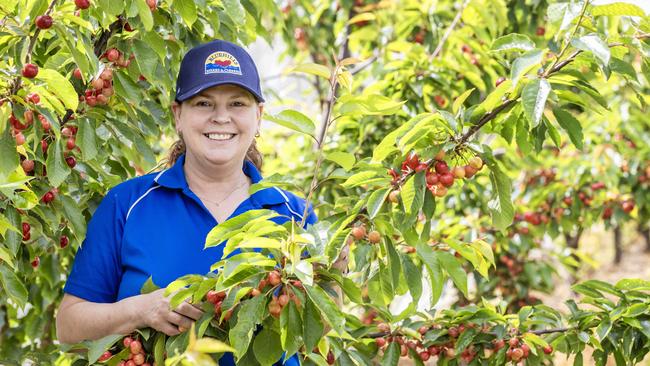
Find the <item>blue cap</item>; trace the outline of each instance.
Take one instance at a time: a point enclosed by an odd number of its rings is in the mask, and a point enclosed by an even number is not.
[[[176,102],[183,102],[204,90],[214,86],[225,84],[232,84],[237,85],[249,91],[260,102],[265,102],[261,92],[259,73],[252,58],[243,48],[233,43],[222,40],[216,40],[196,47],[187,52],[182,60],[177,80],[176,91]]]

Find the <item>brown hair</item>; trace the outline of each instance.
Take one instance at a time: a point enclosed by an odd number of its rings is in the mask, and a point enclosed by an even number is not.
[[[166,163],[167,167],[172,167],[180,156],[180,155],[184,154],[186,150],[185,144],[182,136],[179,136],[179,139],[171,146]],[[262,155],[257,148],[256,144],[256,140],[254,139],[247,151],[245,159],[250,161],[254,164],[257,169],[261,171],[263,160]]]

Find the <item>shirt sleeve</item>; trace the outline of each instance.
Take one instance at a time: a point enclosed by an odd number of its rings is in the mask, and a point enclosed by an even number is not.
[[[72,270],[64,288],[65,292],[91,302],[108,303],[116,302],[122,271],[120,261],[120,255],[121,241],[124,224],[124,216],[119,207],[117,193],[112,189],[102,201],[94,213],[88,225],[86,237],[76,254]]]

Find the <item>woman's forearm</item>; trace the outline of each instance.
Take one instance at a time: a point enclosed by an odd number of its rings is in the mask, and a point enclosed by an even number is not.
[[[67,304],[62,303],[57,316],[57,337],[61,343],[75,343],[87,340],[95,340],[111,334],[129,334],[138,328],[143,327],[142,318],[138,313],[138,303],[140,296],[134,296],[115,303],[94,303],[75,298]]]

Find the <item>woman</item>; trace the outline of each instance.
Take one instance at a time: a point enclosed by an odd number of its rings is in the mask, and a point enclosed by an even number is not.
[[[179,139],[172,149],[169,169],[129,180],[111,189],[98,207],[89,224],[86,237],[77,254],[57,316],[57,335],[62,344],[101,338],[110,334],[128,334],[139,328],[150,327],[172,336],[190,328],[192,323],[203,315],[200,309],[186,302],[172,311],[163,289],[140,296],[140,289],[150,275],[157,286],[164,287],[177,278],[187,274],[207,274],[212,264],[221,259],[223,246],[203,249],[207,234],[215,225],[248,210],[265,208],[277,211],[285,222],[292,217],[300,221],[306,202],[291,193],[275,187],[264,189],[249,196],[248,188],[262,179],[260,174],[261,156],[256,148],[255,139],[259,132],[264,100],[261,92],[258,72],[252,58],[243,48],[225,41],[218,40],[193,48],[184,57],[177,80],[176,98],[172,108]],[[230,356],[221,358],[221,364],[235,364]],[[317,217],[311,210],[306,223],[314,223]]]

